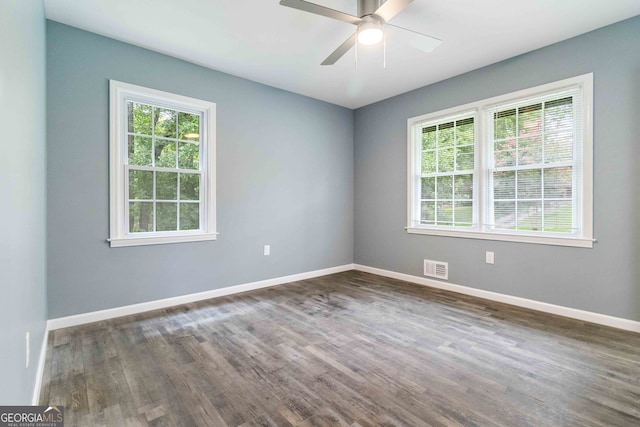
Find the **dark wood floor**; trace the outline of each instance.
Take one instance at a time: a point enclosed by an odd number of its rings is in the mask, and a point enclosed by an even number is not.
[[[640,426],[640,335],[357,272],[347,272],[263,290],[51,332],[40,404],[65,404],[66,426],[426,426],[430,425],[525,426]]]

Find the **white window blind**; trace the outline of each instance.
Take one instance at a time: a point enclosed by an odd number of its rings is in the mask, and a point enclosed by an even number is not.
[[[577,188],[582,181],[581,155],[582,137],[582,102],[579,88],[572,89],[520,101],[516,103],[496,105],[486,110],[487,135],[486,140],[490,141],[488,181],[488,227],[497,230],[507,230],[536,234],[575,234],[580,228],[581,189]]]

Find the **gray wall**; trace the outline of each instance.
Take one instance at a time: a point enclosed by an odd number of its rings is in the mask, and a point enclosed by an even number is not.
[[[355,115],[355,258],[357,263],[418,276],[422,275],[423,258],[448,261],[450,269],[449,281],[453,283],[640,321],[640,231],[637,214],[640,210],[640,180],[638,176],[640,153],[640,16],[596,31],[356,110]],[[406,224],[406,169],[407,159],[406,120],[411,117],[593,71],[595,88],[594,139],[594,233],[598,240],[593,249],[585,249],[407,234],[403,229]],[[495,251],[496,265],[484,264],[485,250]]]
[[[42,0],[2,0],[0,4],[0,126],[2,130],[0,164],[0,221],[3,241],[0,247],[0,280],[2,295],[0,303],[0,405],[19,404],[30,404],[45,326],[46,311],[45,252],[45,22]],[[25,335],[28,330],[31,335],[31,352],[29,369],[25,369]]]
[[[49,317],[53,318],[219,288],[259,280],[353,263],[353,111],[207,69],[183,61],[50,21],[47,25],[48,237],[48,291]],[[220,234],[217,241],[110,249],[105,240],[108,236],[108,78],[211,101],[217,103],[217,225]],[[263,244],[271,244],[271,257],[262,256]]]

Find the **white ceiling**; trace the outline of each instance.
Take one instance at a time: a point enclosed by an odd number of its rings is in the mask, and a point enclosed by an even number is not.
[[[356,108],[605,26],[640,14],[640,0],[416,0],[389,22],[441,39],[443,44],[428,54],[410,47],[406,39],[390,35],[387,44],[387,65],[383,68],[382,46],[358,50],[358,65],[356,69],[353,48],[333,66],[320,66],[321,62],[356,29],[353,25],[281,6],[278,0],[45,0],[47,18],[76,27],[265,84],[351,108]],[[355,15],[357,0],[309,0],[322,5]]]

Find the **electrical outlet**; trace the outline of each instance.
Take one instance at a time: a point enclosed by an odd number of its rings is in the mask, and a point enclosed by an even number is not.
[[[486,251],[486,263],[489,264],[494,264],[495,262],[494,252],[488,251]]]
[[[270,245],[264,245],[264,256],[269,256],[270,254]]]
[[[25,336],[26,354],[26,368],[30,367],[29,366],[30,356],[30,333],[31,332],[27,331]]]

